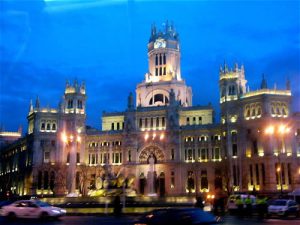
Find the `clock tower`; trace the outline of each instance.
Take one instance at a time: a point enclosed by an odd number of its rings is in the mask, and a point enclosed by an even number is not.
[[[181,78],[180,61],[180,49],[179,36],[172,23],[171,25],[167,22],[162,30],[157,31],[156,26],[152,25],[150,38],[148,44],[148,73],[145,74],[145,79],[142,83],[138,84],[136,91],[137,95],[136,101],[138,106],[146,107],[149,106],[160,106],[169,104],[169,94],[172,88],[175,93],[176,99],[183,106],[192,106],[192,91],[190,87],[186,86],[185,81]]]

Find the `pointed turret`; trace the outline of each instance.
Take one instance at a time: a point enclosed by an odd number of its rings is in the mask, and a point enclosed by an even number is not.
[[[133,110],[134,108],[134,103],[133,94],[131,91],[128,97],[128,110]]]
[[[32,99],[30,100],[29,113],[33,112],[34,108],[33,110],[33,106]]]
[[[264,74],[262,74],[261,88],[262,89],[267,89],[267,82],[265,78]]]
[[[291,79],[287,78],[286,83],[286,90],[291,90],[291,87],[290,80]]]
[[[35,108],[38,109],[40,108],[40,103],[39,96],[37,96],[35,104]]]

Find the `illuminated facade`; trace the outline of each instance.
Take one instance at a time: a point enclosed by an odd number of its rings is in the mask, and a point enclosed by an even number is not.
[[[153,25],[148,46],[148,55],[149,67],[144,80],[136,86],[136,101],[131,92],[128,98],[128,105],[124,112],[102,113],[102,131],[85,126],[86,110],[86,101],[85,84],[67,83],[63,98],[57,109],[41,108],[38,98],[34,107],[30,106],[28,118],[28,135],[17,142],[1,150],[0,179],[4,180],[24,173],[20,166],[24,160],[29,172],[18,180],[10,179],[8,185],[1,187],[2,191],[9,189],[19,194],[35,193],[40,194],[67,194],[78,193],[95,195],[105,189],[108,175],[114,174],[117,180],[115,186],[121,187],[124,183],[127,188],[135,189],[137,193],[148,195],[152,186],[158,195],[174,196],[192,194],[196,192],[213,193],[217,190],[232,191],[259,191],[263,192],[290,191],[300,187],[300,113],[291,113],[290,104],[292,97],[288,82],[286,90],[268,89],[265,79],[262,80],[261,89],[256,91],[247,91],[244,67],[236,65],[232,71],[226,64],[220,68],[219,82],[221,117],[220,123],[214,122],[214,111],[211,105],[199,106],[192,106],[192,88],[186,85],[181,75],[180,64],[180,44],[177,33],[172,25],[166,24],[164,31],[157,31]],[[150,183],[150,169],[154,167],[154,184]],[[154,158],[154,166],[149,164],[149,158]],[[20,157],[21,152],[24,156]]]

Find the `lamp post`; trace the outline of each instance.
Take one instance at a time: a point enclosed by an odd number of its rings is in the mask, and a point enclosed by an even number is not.
[[[281,144],[279,150],[278,149],[275,153],[274,151],[274,155],[276,155],[278,159],[278,165],[276,169],[276,171],[278,174],[278,180],[280,187],[280,193],[282,196],[283,192],[283,179],[282,174],[284,170],[283,171],[283,166],[281,162],[281,155],[286,154],[285,142],[284,141],[284,136],[290,132],[290,128],[287,126],[283,124],[281,124],[278,126],[271,125],[266,128],[265,132],[266,134],[271,136],[272,138],[274,135],[277,141],[279,139]]]
[[[77,132],[69,133],[63,132],[61,135],[62,142],[64,143],[66,147],[69,147],[68,154],[69,155],[67,163],[68,167],[67,179],[67,183],[68,187],[67,186],[68,191],[68,195],[75,195],[75,176],[76,172],[77,156],[77,152],[78,146],[81,142],[80,131],[78,130]]]

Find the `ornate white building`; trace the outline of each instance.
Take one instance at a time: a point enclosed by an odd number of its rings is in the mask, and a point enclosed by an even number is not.
[[[180,63],[180,44],[177,33],[172,25],[166,24],[164,31],[157,31],[153,25],[148,46],[148,57],[149,67],[144,80],[136,86],[136,100],[134,105],[134,95],[129,93],[127,110],[117,113],[102,113],[102,130],[93,129],[85,125],[86,111],[86,100],[85,85],[76,83],[72,84],[67,83],[63,97],[58,109],[41,108],[38,98],[34,107],[31,104],[28,116],[28,134],[23,138],[1,150],[0,155],[0,187],[2,192],[10,190],[22,195],[29,194],[52,194],[89,193],[94,195],[107,193],[108,189],[128,188],[135,189],[138,194],[148,194],[153,191],[159,195],[176,196],[204,192],[213,194],[216,190],[233,191],[254,191],[264,192],[289,191],[300,187],[300,113],[292,113],[290,107],[292,96],[288,81],[286,90],[269,89],[264,78],[258,91],[248,91],[246,85],[245,68],[235,65],[232,71],[225,65],[221,67],[219,80],[221,119],[220,123],[214,122],[214,111],[211,105],[201,106],[192,106],[192,88],[187,86],[181,74]]]

